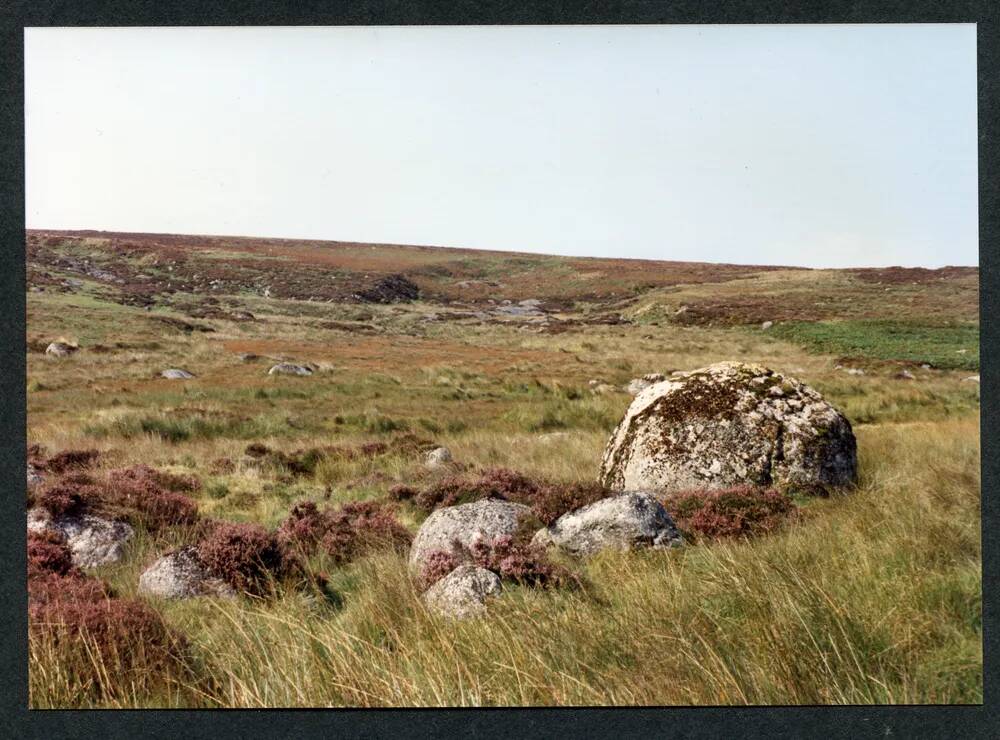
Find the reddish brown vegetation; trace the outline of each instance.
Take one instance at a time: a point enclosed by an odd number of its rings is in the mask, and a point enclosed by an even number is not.
[[[764,489],[751,486],[740,486],[721,490],[694,490],[669,495],[662,502],[675,521],[679,529],[689,537],[711,539],[752,536],[767,533],[776,529],[787,519],[796,514],[796,506],[789,497],[773,489]]]
[[[103,480],[81,472],[64,474],[45,483],[37,493],[31,494],[29,504],[40,506],[54,515],[77,515],[88,512],[113,518],[120,518],[154,531],[167,526],[193,524],[197,519],[197,505],[195,501],[177,492],[194,490],[200,485],[194,477],[167,474],[142,465],[130,468],[111,471]]]
[[[291,572],[294,568],[293,560],[287,557],[276,536],[258,525],[239,523],[220,523],[197,544],[198,555],[209,570],[217,574],[238,591],[253,595],[266,595],[272,591],[272,586]]]
[[[400,524],[391,508],[378,502],[350,502],[337,508],[320,511],[313,502],[302,502],[294,506],[289,516],[282,524],[278,532],[279,539],[289,549],[307,555],[319,549],[338,563],[346,563],[365,553],[377,548],[392,548],[402,550],[410,544],[411,537],[408,531]]]
[[[422,490],[403,485],[394,486],[388,494],[396,500],[412,499],[417,506],[427,511],[488,498],[505,500],[529,506],[544,524],[550,524],[563,514],[606,497],[612,493],[596,483],[558,483],[533,479],[515,471],[502,468],[486,469],[478,476],[453,475],[434,482]]]
[[[66,450],[48,458],[44,464],[44,468],[55,473],[62,473],[68,470],[73,469],[87,468],[93,465],[99,456],[99,451],[95,449],[89,449],[85,450]]]
[[[40,532],[28,531],[27,556],[28,575],[29,579],[51,574],[62,576],[78,572],[72,562],[71,552],[63,537],[50,530],[44,530]]]

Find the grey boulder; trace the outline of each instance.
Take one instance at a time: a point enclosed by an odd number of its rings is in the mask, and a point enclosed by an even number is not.
[[[447,553],[460,563],[471,561],[470,547],[478,541],[492,542],[503,536],[515,536],[523,524],[535,518],[530,508],[524,505],[492,499],[486,499],[476,502],[438,509],[424,521],[413,540],[409,558],[409,565],[412,571],[419,572],[431,554],[440,551]]]
[[[531,544],[543,547],[555,546],[575,556],[588,557],[604,549],[627,550],[650,547],[660,549],[683,545],[683,540],[670,516],[659,501],[645,492],[628,492],[606,498],[561,516],[552,525],[536,532]]]
[[[599,480],[610,490],[674,491],[699,488],[714,489],[743,484],[782,486],[818,490],[850,484],[856,477],[856,441],[849,421],[814,390],[796,380],[760,366],[734,362],[725,362],[675,376],[650,386],[637,395],[605,447]]]
[[[57,341],[49,344],[44,352],[48,355],[58,357],[64,357],[69,356],[78,351],[78,347],[61,341]]]

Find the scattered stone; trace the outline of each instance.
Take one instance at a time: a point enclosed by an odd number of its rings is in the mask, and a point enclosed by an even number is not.
[[[91,568],[120,560],[123,554],[125,542],[134,535],[133,527],[124,522],[110,520],[88,514],[52,516],[49,512],[39,507],[35,507],[28,511],[27,530],[38,532],[48,529],[60,533],[65,537],[72,554],[73,564],[83,568]]]
[[[514,536],[523,523],[534,519],[531,509],[524,505],[493,499],[485,499],[471,503],[437,509],[422,524],[413,540],[409,558],[410,568],[418,573],[432,552],[439,551],[447,552],[459,563],[471,561],[469,549],[475,541],[484,540],[491,542],[504,535]]]
[[[761,325],[761,330],[765,330],[765,331],[769,329],[774,325],[773,321],[767,320],[769,321],[764,321]]]
[[[913,380],[917,378],[913,373],[906,369],[903,369],[894,375],[895,379],[906,380]]]
[[[44,474],[28,461],[26,474],[27,486],[29,490],[41,484],[44,480]]]
[[[977,373],[977,375],[969,376],[963,379],[963,382],[974,382],[978,384],[980,383],[980,377]]]
[[[486,602],[489,597],[498,596],[501,592],[501,582],[499,576],[490,570],[466,564],[457,567],[449,574],[435,583],[425,592],[423,599],[428,608],[439,615],[455,619],[462,619],[484,615],[486,611]]]
[[[175,368],[172,368],[161,371],[161,377],[169,379],[190,379],[195,377],[194,375],[182,369]]]
[[[599,384],[591,388],[591,392],[596,395],[604,395],[610,393],[616,392],[618,390],[616,387],[606,383],[599,383]]]
[[[632,395],[636,395],[647,388],[656,383],[661,382],[666,379],[665,375],[658,373],[649,373],[640,378],[636,378],[631,380],[624,390]]]
[[[426,453],[425,460],[425,466],[432,469],[436,469],[448,466],[453,460],[452,455],[449,449],[445,447],[438,447]]]
[[[722,488],[741,484],[795,486],[811,491],[849,484],[856,478],[856,441],[849,421],[813,389],[796,380],[760,366],[725,361],[654,385],[637,395],[608,442],[602,461],[600,480],[611,490],[672,491],[701,488]]]
[[[215,596],[232,597],[236,595],[234,590],[221,578],[211,573],[198,556],[196,546],[187,546],[162,556],[146,569],[140,576],[138,589],[140,593],[171,599],[189,598],[199,596]]]
[[[645,492],[627,492],[620,495],[609,497],[560,516],[552,525],[537,532],[531,543],[544,547],[555,546],[577,556],[590,556],[603,549],[627,550],[644,547],[667,548],[682,545],[683,541],[671,518],[660,502]]]
[[[268,372],[269,375],[281,374],[285,374],[301,376],[309,376],[314,372],[307,367],[289,363],[280,363],[271,367]]]
[[[78,347],[61,341],[57,341],[49,344],[44,352],[48,355],[58,357],[66,357],[71,355],[78,351]]]

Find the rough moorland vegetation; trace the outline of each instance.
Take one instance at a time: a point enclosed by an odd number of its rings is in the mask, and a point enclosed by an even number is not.
[[[31,232],[28,237],[28,561],[30,690],[32,707],[199,707],[980,702],[982,685],[977,269],[812,270],[564,258],[413,247],[162,235]],[[657,401],[661,433],[642,436],[660,461],[681,461],[693,484],[624,501],[598,477],[611,435],[642,392],[654,401],[687,373],[723,361],[749,362],[807,386],[761,380],[767,400],[742,410],[680,394],[699,414],[700,432],[674,404]],[[794,402],[815,402],[813,390],[835,409],[837,447],[800,418]],[[801,456],[800,472],[827,469],[842,453],[834,486],[776,474]],[[740,422],[740,452],[760,452],[746,462],[718,442],[733,420]],[[435,521],[448,525],[416,561],[412,555]],[[474,518],[496,536],[457,541]],[[308,374],[268,373],[281,363],[308,369]]]

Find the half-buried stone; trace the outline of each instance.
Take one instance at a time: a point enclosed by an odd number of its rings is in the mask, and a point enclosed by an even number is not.
[[[280,363],[271,367],[268,372],[269,375],[284,374],[290,375],[305,376],[310,376],[313,372],[310,368],[303,366],[290,363]]]
[[[164,555],[147,568],[141,575],[139,581],[139,593],[172,599],[189,598],[199,596],[215,596],[232,597],[236,595],[234,589],[216,574],[211,573],[199,557],[195,546],[187,546]]]
[[[65,538],[71,552],[73,564],[83,568],[91,568],[120,560],[124,551],[124,544],[134,535],[134,530],[129,524],[88,514],[65,514],[54,516],[41,507],[34,507],[27,512],[27,531],[39,532],[49,530],[59,533]]]
[[[177,368],[171,368],[161,371],[161,377],[169,379],[190,379],[196,376],[185,370]]]
[[[610,438],[603,456],[600,478],[605,487],[615,490],[647,490],[666,492],[701,488],[714,489],[744,484],[775,486],[822,493],[830,488],[850,484],[856,479],[856,441],[849,421],[810,386],[761,366],[734,362],[723,362],[657,382],[638,394]]]
[[[457,567],[449,574],[435,583],[425,592],[423,599],[428,608],[438,614],[449,618],[460,619],[485,615],[487,598],[499,595],[502,591],[500,578],[492,571],[467,564]]]
[[[663,505],[652,496],[643,492],[629,492],[609,497],[560,516],[552,525],[536,532],[531,544],[543,547],[555,546],[575,556],[588,557],[604,549],[629,550],[648,547],[662,549],[683,545],[683,540]]]

